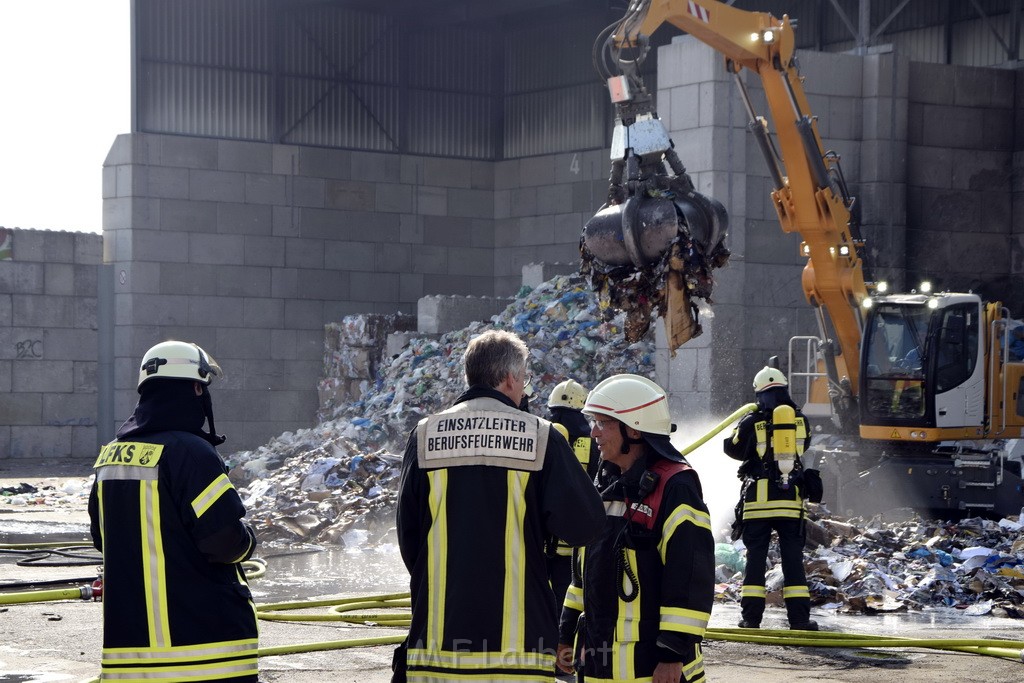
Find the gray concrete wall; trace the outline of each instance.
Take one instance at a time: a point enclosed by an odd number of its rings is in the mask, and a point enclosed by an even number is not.
[[[1016,132],[1013,162],[1012,197],[1012,233],[1010,242],[1011,264],[1011,281],[1007,291],[1015,294],[1006,298],[1013,307],[1012,311],[1024,313],[1024,70],[1018,69],[1015,75],[1015,123],[1014,128]]]
[[[494,294],[493,164],[487,163],[170,136],[138,134],[118,137],[104,165],[104,259],[114,265],[116,314],[115,357],[116,415],[125,416],[134,406],[137,362],[149,345],[171,337],[196,341],[222,364],[227,376],[213,394],[218,429],[230,438],[224,449],[252,448],[285,431],[312,425],[315,420],[325,324],[355,313],[414,313],[417,300],[427,292],[490,296]]]
[[[1014,212],[1013,190],[1015,158],[1021,130],[1016,122],[1019,73],[1007,70],[914,63],[910,65],[910,100],[908,130],[908,202],[907,266],[910,286],[929,278],[940,288],[957,291],[975,290],[987,298],[1006,301],[1008,294],[1012,296],[1016,315],[1024,314],[1021,269],[1012,262],[1011,236],[1020,234],[1021,212]]]
[[[522,281],[522,267],[530,263],[546,262],[579,263],[579,241],[583,226],[606,200],[610,165],[607,149],[582,152],[541,156],[497,162],[495,166],[494,216],[495,220],[495,247],[494,260],[495,294],[508,297],[517,291]]]
[[[12,248],[10,260],[0,260],[0,458],[31,458],[47,460],[75,457],[88,459],[97,453],[97,268],[102,256],[102,237],[95,234],[15,229],[7,231]]]

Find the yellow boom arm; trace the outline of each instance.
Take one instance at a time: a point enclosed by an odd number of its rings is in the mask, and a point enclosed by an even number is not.
[[[862,334],[860,306],[868,293],[858,252],[859,242],[851,234],[849,201],[836,191],[833,175],[836,160],[825,155],[794,59],[794,30],[787,15],[778,20],[770,14],[740,10],[714,0],[634,0],[612,39],[619,47],[638,44],[641,36],[649,36],[664,23],[674,25],[725,55],[727,68],[736,78],[748,110],[755,135],[767,125],[764,119],[755,115],[738,72],[745,68],[756,73],[762,82],[778,142],[778,155],[773,151],[764,130],[760,131],[759,140],[776,187],[771,195],[783,232],[798,232],[802,239],[801,252],[808,259],[802,279],[805,295],[821,316],[822,307],[828,314],[842,354],[836,360],[835,379],[849,378],[848,390],[855,395],[858,387],[859,346]],[[830,332],[821,318],[823,336]]]

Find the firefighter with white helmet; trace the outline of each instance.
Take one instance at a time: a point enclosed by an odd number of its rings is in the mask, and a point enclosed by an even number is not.
[[[586,680],[682,680],[691,683],[705,680],[701,645],[711,610],[714,592],[714,544],[707,507],[703,501],[699,478],[671,443],[672,426],[666,393],[653,381],[639,375],[622,374],[606,378],[588,394],[583,410],[592,420],[592,436],[600,449],[601,463],[597,483],[606,507],[606,528],[600,537],[577,552],[573,580],[565,599],[559,633],[559,663],[569,673],[574,651]]]
[[[747,550],[746,569],[741,596],[742,628],[760,628],[766,601],[765,577],[769,544],[773,530],[778,534],[784,580],[783,594],[790,628],[796,630],[818,630],[817,622],[810,620],[810,595],[803,566],[804,526],[804,497],[820,502],[820,491],[815,491],[816,471],[804,471],[800,459],[809,438],[809,423],[791,399],[785,374],[771,363],[757,372],[752,382],[758,409],[744,417],[724,443],[724,451],[731,458],[742,461],[737,476],[743,480],[741,499],[737,505],[734,539],[741,535]]]
[[[253,683],[257,682],[257,627],[253,603],[240,563],[249,558],[257,545],[253,530],[241,521],[246,512],[215,447],[225,440],[215,430],[209,384],[223,372],[211,355],[194,343],[167,340],[148,349],[140,365],[138,379],[139,402],[112,442],[102,448],[95,464],[96,479],[89,500],[92,538],[104,561],[102,679],[160,677],[166,672],[184,683],[225,679]]]

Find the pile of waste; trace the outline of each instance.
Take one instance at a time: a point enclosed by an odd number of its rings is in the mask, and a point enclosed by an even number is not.
[[[283,434],[255,450],[238,452],[227,457],[232,479],[239,487],[253,524],[265,540],[339,543],[352,525],[392,519],[401,459],[410,432],[420,418],[448,407],[465,389],[461,360],[469,340],[488,329],[504,329],[516,332],[530,348],[530,368],[534,390],[530,411],[545,416],[547,395],[556,384],[570,376],[589,388],[611,374],[626,372],[653,376],[653,333],[632,344],[623,339],[623,315],[601,305],[580,275],[558,276],[532,290],[524,287],[507,309],[487,323],[479,322],[435,338],[413,338],[397,357],[381,360],[374,380],[360,399],[335,409],[334,417],[312,428]]]
[[[833,609],[842,613],[869,614],[938,608],[962,609],[965,614],[1024,618],[1024,540],[1020,516],[1011,516],[997,521],[973,517],[954,522],[927,520],[908,512],[902,521],[885,521],[879,517],[842,523],[813,513],[808,521],[808,546],[804,554],[812,603],[824,609]],[[743,555],[741,542],[717,544],[718,600],[738,602],[742,583]],[[770,599],[780,603],[783,579],[777,547],[773,547],[765,583]]]
[[[0,486],[0,504],[15,506],[83,507],[87,501],[91,487],[91,478],[67,479],[59,484],[45,484],[35,485],[25,482]]]

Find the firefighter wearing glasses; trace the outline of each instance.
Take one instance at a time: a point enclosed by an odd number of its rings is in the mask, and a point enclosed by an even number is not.
[[[139,401],[133,413],[117,432],[117,439],[102,448],[95,465],[96,479],[89,500],[92,538],[104,561],[102,680],[244,681],[257,682],[257,629],[255,609],[240,563],[249,558],[256,546],[255,534],[241,519],[246,512],[215,447],[225,440],[216,434],[208,384],[222,372],[214,359],[196,344],[170,340],[154,346],[143,356],[138,379]]]
[[[583,412],[592,418],[592,433],[602,456],[597,482],[606,510],[605,532],[578,552],[572,582],[565,599],[559,633],[559,667],[568,674],[574,662],[587,681],[672,682],[694,683],[705,680],[701,644],[710,616],[714,591],[714,544],[708,512],[697,475],[670,442],[671,424],[665,391],[646,377],[624,374],[603,380],[589,393]]]
[[[804,479],[805,473],[800,461],[809,433],[807,420],[790,398],[786,376],[777,368],[766,366],[754,376],[753,384],[758,408],[742,419],[731,436],[724,440],[724,451],[731,458],[742,461],[737,475],[743,480],[741,500],[737,507],[737,520],[747,552],[745,577],[741,593],[742,628],[759,628],[765,608],[766,595],[765,578],[768,550],[773,529],[778,536],[784,580],[783,596],[791,629],[817,631],[819,625],[810,619],[810,595],[803,564],[803,549],[805,540],[803,496],[807,495]]]

